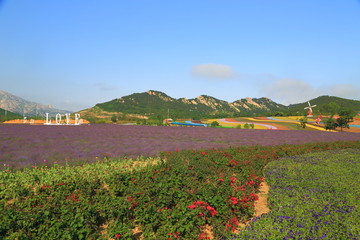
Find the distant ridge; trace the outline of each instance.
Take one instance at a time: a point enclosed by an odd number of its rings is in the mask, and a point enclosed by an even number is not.
[[[72,111],[67,111],[54,108],[50,106],[45,105],[29,101],[26,100],[22,98],[1,90],[0,91],[0,108],[5,109],[8,111],[19,114],[19,115],[32,116],[44,116],[46,112],[52,115],[59,113],[63,114],[64,113],[69,113]]]
[[[326,106],[330,103],[335,103],[338,105],[339,109],[349,109],[355,112],[360,112],[360,101],[356,100],[347,99],[334,96],[323,95],[308,101],[313,105],[318,105],[314,108],[313,109],[314,113],[322,114],[327,113],[326,110]],[[304,108],[308,106],[308,102],[303,102],[305,103],[291,104],[286,108],[290,111],[294,113],[300,113],[304,112]]]
[[[183,98],[175,99],[162,92],[153,90],[141,93],[136,93],[109,101],[107,102],[96,104],[94,108],[102,111],[111,112],[119,112],[131,114],[136,114],[146,116],[168,116],[174,118],[198,118],[211,117],[240,116],[244,116],[255,113],[259,114],[271,111],[277,111],[286,107],[284,105],[278,104],[267,98],[245,98],[230,103],[207,95],[202,95],[196,98],[190,99]]]
[[[229,102],[206,95],[202,95],[192,99],[181,98],[177,99],[173,98],[162,92],[153,90],[140,93],[134,93],[130,95],[121,97],[107,102],[97,104],[92,108],[81,111],[84,114],[110,116],[117,113],[137,115],[138,116],[157,118],[159,119],[167,117],[175,118],[190,118],[194,119],[207,118],[212,118],[252,116],[292,115],[302,116],[308,112],[304,108],[308,106],[307,101],[302,103],[294,104],[287,106],[277,103],[266,97],[258,98],[245,98],[237,100],[233,102]],[[331,96],[322,96],[309,100],[312,104],[318,105],[313,109],[315,114],[326,114],[326,105],[334,102],[339,105],[339,109],[348,108],[356,112],[360,112],[360,101],[347,99]]]

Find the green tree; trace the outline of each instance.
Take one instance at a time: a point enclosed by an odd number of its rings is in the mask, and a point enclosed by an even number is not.
[[[307,117],[303,116],[305,117],[300,118],[299,121],[298,127],[301,128],[305,129],[306,128],[307,120],[308,120]]]
[[[337,126],[336,122],[333,117],[333,115],[331,115],[330,118],[326,119],[325,122],[325,126],[324,126],[326,130],[335,130]]]
[[[336,119],[336,125],[338,128],[339,126],[342,132],[343,128],[349,128],[349,123],[352,122],[353,122],[353,118],[355,115],[355,114],[352,110],[348,109],[344,109],[339,111],[339,118]]]
[[[215,121],[211,122],[210,126],[213,127],[215,127],[220,126],[219,122]]]
[[[112,115],[111,120],[113,123],[116,123],[117,121],[118,120],[116,115]]]

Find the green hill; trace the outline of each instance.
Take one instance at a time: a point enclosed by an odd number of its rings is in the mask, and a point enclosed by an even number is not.
[[[163,118],[168,116],[174,118],[190,118],[197,119],[201,118],[212,117],[245,116],[273,111],[284,108],[285,106],[276,103],[266,98],[245,98],[231,103],[206,95],[202,95],[193,99],[179,98],[181,99],[175,99],[161,92],[151,90],[143,93],[136,93],[103,103],[96,104],[96,107],[104,111],[111,112],[119,112],[133,114],[137,114],[150,117],[154,117],[158,116]]]
[[[313,105],[317,105],[313,109],[314,114],[331,114],[333,110],[336,114],[338,110],[343,109],[349,109],[355,112],[360,112],[360,101],[347,99],[334,96],[330,96],[324,95],[326,96],[321,96],[314,99],[308,101]],[[287,111],[294,114],[290,114],[293,115],[301,115],[306,114],[307,110],[303,109],[308,106],[308,102],[303,102],[305,103],[293,104],[289,105]]]
[[[8,121],[9,120],[22,118],[22,116],[18,114],[5,110],[1,108],[0,109],[0,122]]]
[[[288,115],[303,115],[307,112],[304,108],[308,106],[307,102],[285,106],[277,103],[267,98],[245,98],[233,102],[229,102],[206,95],[202,95],[192,99],[181,98],[177,99],[173,98],[162,92],[151,90],[143,93],[136,93],[106,102],[97,104],[92,108],[80,111],[82,117],[90,121],[95,119],[110,122],[110,118],[115,115],[125,121],[130,119],[143,118],[149,118],[161,120],[168,117],[175,119],[186,118],[198,119],[205,118],[244,117],[245,116],[273,116],[277,114]],[[326,114],[335,107],[336,110],[348,108],[356,112],[360,112],[360,101],[346,99],[337,97],[327,96],[321,96],[309,101],[313,105],[317,105],[313,110],[315,114]]]

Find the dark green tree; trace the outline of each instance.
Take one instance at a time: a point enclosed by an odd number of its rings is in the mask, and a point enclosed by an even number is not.
[[[349,123],[352,122],[353,122],[353,118],[355,115],[355,114],[352,110],[348,109],[344,109],[339,111],[339,118],[336,119],[336,125],[338,128],[339,126],[342,132],[343,130],[343,128],[349,128]]]
[[[112,115],[111,120],[113,123],[116,123],[117,121],[118,120],[116,115]]]
[[[336,122],[333,117],[333,115],[332,115],[327,119],[325,121],[325,126],[324,126],[326,130],[335,130],[337,126]]]
[[[211,122],[210,126],[213,127],[215,127],[220,126],[219,122],[215,121]]]

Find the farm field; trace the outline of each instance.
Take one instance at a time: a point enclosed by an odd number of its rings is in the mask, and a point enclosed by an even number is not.
[[[71,126],[59,126],[0,124],[0,167],[18,167],[59,164],[77,164],[81,162],[96,162],[97,158],[108,157],[117,157],[158,156],[159,152],[189,149],[201,149],[224,148],[243,146],[262,145],[298,144],[313,142],[348,141],[360,141],[360,135],[356,133],[342,132],[307,131],[290,130],[286,131],[242,129],[229,129],[194,127],[181,127],[129,126],[104,124]]]
[[[342,141],[340,142],[322,142],[298,145],[254,146],[247,146],[222,149],[167,151],[154,158],[124,159],[105,156],[95,163],[78,166],[36,166],[21,170],[6,169],[0,172],[0,211],[2,219],[0,223],[0,237],[7,239],[191,239],[248,239],[249,234],[253,239],[262,239],[267,236],[283,239],[300,236],[310,240],[329,236],[329,239],[341,239],[345,237],[359,238],[359,230],[351,224],[358,221],[358,191],[359,141]],[[270,185],[270,213],[255,218],[243,229],[239,227],[250,220],[254,213],[254,205],[258,198],[258,189],[265,179],[264,171]],[[316,203],[315,206],[301,205],[307,202]],[[333,179],[328,185],[329,173]],[[262,226],[269,230],[258,231]],[[297,203],[298,208],[292,208]],[[326,196],[324,200],[319,196]],[[301,155],[305,153],[314,155]]]
[[[254,129],[282,130],[299,130],[299,125],[298,119],[302,118],[302,116],[294,116],[290,117],[253,117],[255,118],[247,117],[232,118],[216,119],[211,119],[204,122],[211,124],[212,121],[218,121],[221,126],[227,127],[231,127],[236,128],[239,124],[243,128],[246,123],[250,124],[254,124]],[[324,123],[315,124],[316,118],[309,118],[305,129],[300,129],[307,131],[326,131],[324,128]],[[343,129],[343,131],[348,132],[355,132],[360,133],[360,120],[356,117],[353,122],[350,123],[350,129]]]

